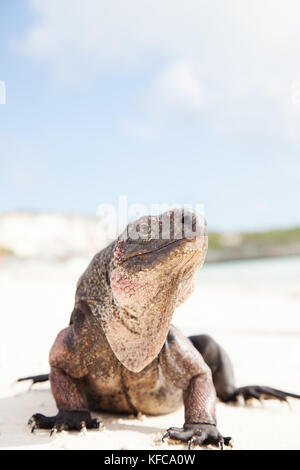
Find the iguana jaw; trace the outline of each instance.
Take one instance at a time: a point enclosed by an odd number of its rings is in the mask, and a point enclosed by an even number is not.
[[[142,260],[144,256],[145,257],[149,257],[153,255],[154,258],[158,256],[159,256],[160,253],[168,252],[170,250],[184,242],[184,240],[180,239],[176,240],[166,241],[163,243],[158,244],[155,248],[147,250],[147,251],[138,250],[135,252],[127,255],[123,255],[117,264],[121,265],[124,264],[130,260],[136,261],[136,258],[141,257]]]

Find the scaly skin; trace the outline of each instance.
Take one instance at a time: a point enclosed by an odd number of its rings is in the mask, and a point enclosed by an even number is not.
[[[172,412],[185,403],[185,422],[182,429],[170,428],[167,433],[168,438],[200,444],[223,445],[224,439],[216,428],[216,394],[210,369],[192,343],[170,324],[175,307],[185,300],[193,289],[195,273],[204,262],[207,246],[205,223],[192,212],[184,213],[178,209],[156,217],[144,217],[129,225],[127,231],[105,249],[96,255],[78,282],[74,308],[69,326],[60,332],[50,352],[50,375],[51,387],[59,412],[56,417],[47,417],[37,414],[32,417],[32,422],[36,428],[79,429],[83,426],[94,428],[99,424],[89,416],[91,410],[131,413],[141,412],[152,415]],[[171,231],[168,237],[164,237],[165,223],[170,218]]]

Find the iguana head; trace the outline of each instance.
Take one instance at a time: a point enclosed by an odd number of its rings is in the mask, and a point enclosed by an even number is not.
[[[194,212],[181,209],[175,209],[158,216],[145,216],[129,224],[123,234],[119,237],[115,246],[110,281],[116,308],[112,319],[106,326],[106,332],[107,338],[115,354],[123,365],[134,372],[139,372],[157,356],[164,344],[175,307],[186,299],[193,289],[195,272],[200,268],[204,261],[207,248],[207,240],[205,220]]]

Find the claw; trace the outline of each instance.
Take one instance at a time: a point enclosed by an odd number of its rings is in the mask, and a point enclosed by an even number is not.
[[[53,427],[50,432],[50,436],[51,438],[53,434],[56,435],[57,433],[57,428],[55,427]]]
[[[264,399],[261,395],[259,398],[259,401],[262,407],[264,407],[264,403],[265,405],[264,400]]]
[[[289,400],[287,398],[285,402],[286,403],[290,411],[294,411],[292,409],[292,406]]]
[[[84,436],[87,435],[87,430],[85,421],[82,421],[81,424],[81,429],[80,433]]]
[[[188,440],[188,450],[190,450],[192,446],[192,445],[196,440],[197,439],[193,436],[192,435],[191,439]]]
[[[27,425],[30,426],[31,426],[31,433],[34,433],[36,428],[37,428],[35,420],[31,417],[28,421]]]
[[[104,429],[104,423],[98,419],[97,418],[98,426],[98,430],[101,431]]]
[[[243,395],[237,395],[236,400],[236,404],[240,406],[244,406],[246,405],[246,401]]]
[[[222,450],[223,452],[224,448],[224,439],[222,438],[219,442],[219,446],[220,450]]]
[[[162,442],[164,443],[166,438],[170,436],[169,432],[167,430],[167,433],[166,431],[162,437]]]

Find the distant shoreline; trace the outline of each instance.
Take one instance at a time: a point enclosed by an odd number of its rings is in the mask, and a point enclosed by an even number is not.
[[[216,262],[236,260],[259,259],[276,257],[295,256],[300,255],[300,227],[290,229],[274,230],[252,233],[240,233],[224,234],[213,232],[208,234],[209,245],[207,258],[207,262]]]
[[[300,253],[289,253],[291,254],[264,255],[260,255],[249,257],[250,256],[240,257],[229,257],[217,258],[210,259],[209,253],[207,256],[205,263],[208,264],[226,263],[242,261],[247,261],[269,259],[289,258],[298,257],[300,258]]]
[[[51,213],[7,213],[0,215],[0,257],[15,257],[20,259],[60,260],[62,261],[78,257],[86,257],[91,256],[109,244],[116,235],[114,227],[98,217],[73,216]],[[300,227],[285,229],[279,229],[260,232],[246,232],[224,233],[208,231],[208,246],[207,263],[269,258],[276,257],[300,255]]]

